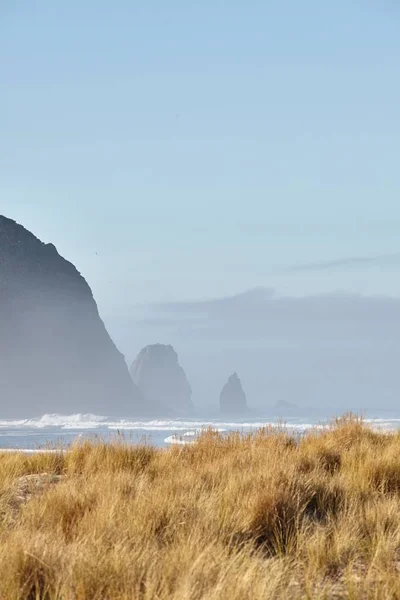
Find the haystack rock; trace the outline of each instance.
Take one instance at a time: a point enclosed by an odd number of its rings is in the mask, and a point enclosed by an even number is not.
[[[28,417],[51,413],[71,414],[84,412],[110,416],[137,416],[154,415],[153,407],[146,405],[130,376],[124,359],[110,338],[100,317],[91,290],[85,280],[73,265],[59,255],[54,245],[44,243],[16,222],[0,215],[0,417]]]
[[[179,365],[177,353],[171,345],[156,344],[147,346],[141,350],[132,365],[130,371],[133,380],[146,399],[152,403],[156,402],[161,405],[172,409],[175,413],[180,415],[192,412],[193,408],[191,397],[192,391],[183,368]]]
[[[246,413],[249,411],[247,404],[246,396],[239,378],[235,371],[229,378],[220,395],[220,413],[225,414],[238,415]]]

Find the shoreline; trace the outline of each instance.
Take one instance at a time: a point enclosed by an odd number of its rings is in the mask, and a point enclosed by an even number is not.
[[[177,433],[172,433],[175,429],[165,429],[165,433],[171,433],[162,440],[162,445],[151,442],[151,429],[142,439],[132,440],[129,436],[134,430],[121,428],[107,429],[108,437],[97,432],[92,427],[83,432],[81,427],[76,430],[76,437],[65,446],[55,447],[6,447],[0,448],[0,454],[13,454],[13,453],[30,455],[41,454],[63,454],[69,452],[79,441],[111,444],[121,442],[132,447],[147,447],[161,450],[165,450],[175,446],[184,446],[195,445],[200,436],[210,431],[218,434],[222,437],[227,437],[231,434],[240,434],[243,438],[250,435],[256,436],[260,431],[267,431],[275,435],[283,432],[287,434],[297,442],[311,433],[322,433],[328,431],[334,426],[337,419],[328,419],[324,422],[297,424],[283,421],[274,423],[268,421],[262,425],[258,422],[251,424],[247,422],[236,428],[229,429],[218,427],[218,425],[228,425],[228,422],[206,422],[202,427],[198,427]],[[356,416],[365,426],[376,432],[396,434],[400,429],[400,419],[365,419]],[[384,427],[384,423],[399,421],[399,426]],[[66,429],[69,435],[74,435],[74,429]],[[52,444],[49,438],[44,444]]]

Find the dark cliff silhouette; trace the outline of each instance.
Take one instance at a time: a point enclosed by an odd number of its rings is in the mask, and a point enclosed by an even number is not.
[[[229,378],[222,390],[220,396],[220,413],[226,415],[241,415],[249,412],[246,396],[239,378],[235,371]]]
[[[100,318],[95,300],[87,283],[74,266],[59,255],[54,245],[43,243],[22,226],[4,216],[0,216],[0,417],[29,417],[51,412],[68,414],[86,412],[117,416],[143,416],[154,413],[148,403],[146,407],[139,391],[131,380],[123,355],[117,350]]]
[[[164,411],[168,409],[179,415],[192,412],[193,408],[191,397],[192,391],[183,368],[179,365],[177,353],[171,345],[156,344],[147,346],[141,350],[130,368],[130,372],[133,380],[146,399],[153,403],[157,403],[163,407]]]

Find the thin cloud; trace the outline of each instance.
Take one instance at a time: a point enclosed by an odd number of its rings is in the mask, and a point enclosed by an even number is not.
[[[364,257],[349,257],[341,259],[296,265],[291,266],[285,269],[285,273],[292,273],[312,271],[325,271],[339,269],[371,267],[383,268],[388,267],[400,267],[400,252],[396,252],[374,256]]]
[[[146,321],[141,324],[146,327],[156,320],[161,325],[160,319],[165,319],[164,325],[188,328],[201,326],[202,330],[209,325],[214,330],[230,325],[227,329],[248,335],[251,328],[252,335],[264,334],[267,330],[279,330],[282,324],[335,322],[359,324],[373,327],[377,324],[382,327],[388,324],[393,328],[395,324],[400,323],[400,299],[387,296],[364,296],[360,294],[341,292],[300,297],[280,296],[268,288],[258,288],[241,294],[210,300],[186,301],[153,305],[146,308],[150,311],[146,316]]]
[[[229,296],[206,299],[199,299],[191,301],[182,301],[154,304],[149,307],[154,310],[186,312],[196,312],[200,310],[202,312],[206,310],[213,311],[221,309],[236,309],[254,307],[258,305],[262,306],[273,298],[275,294],[273,288],[257,287],[241,293]]]

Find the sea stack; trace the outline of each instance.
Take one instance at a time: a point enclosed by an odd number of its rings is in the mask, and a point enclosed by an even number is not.
[[[146,407],[139,391],[131,380],[124,358],[112,341],[101,319],[89,285],[72,264],[60,256],[53,244],[45,244],[16,222],[0,215],[0,417],[22,418],[51,413],[73,414],[82,412],[110,416],[143,416],[154,413],[150,406]]]
[[[156,344],[147,346],[141,350],[130,368],[130,372],[133,380],[145,398],[152,404],[156,403],[173,411],[177,415],[184,415],[192,412],[193,406],[191,399],[192,390],[186,376],[185,372],[178,362],[178,355],[171,345]]]
[[[229,378],[222,390],[220,396],[220,412],[224,415],[238,415],[247,413],[249,410],[247,404],[247,399],[240,380],[236,372],[229,377]]]

